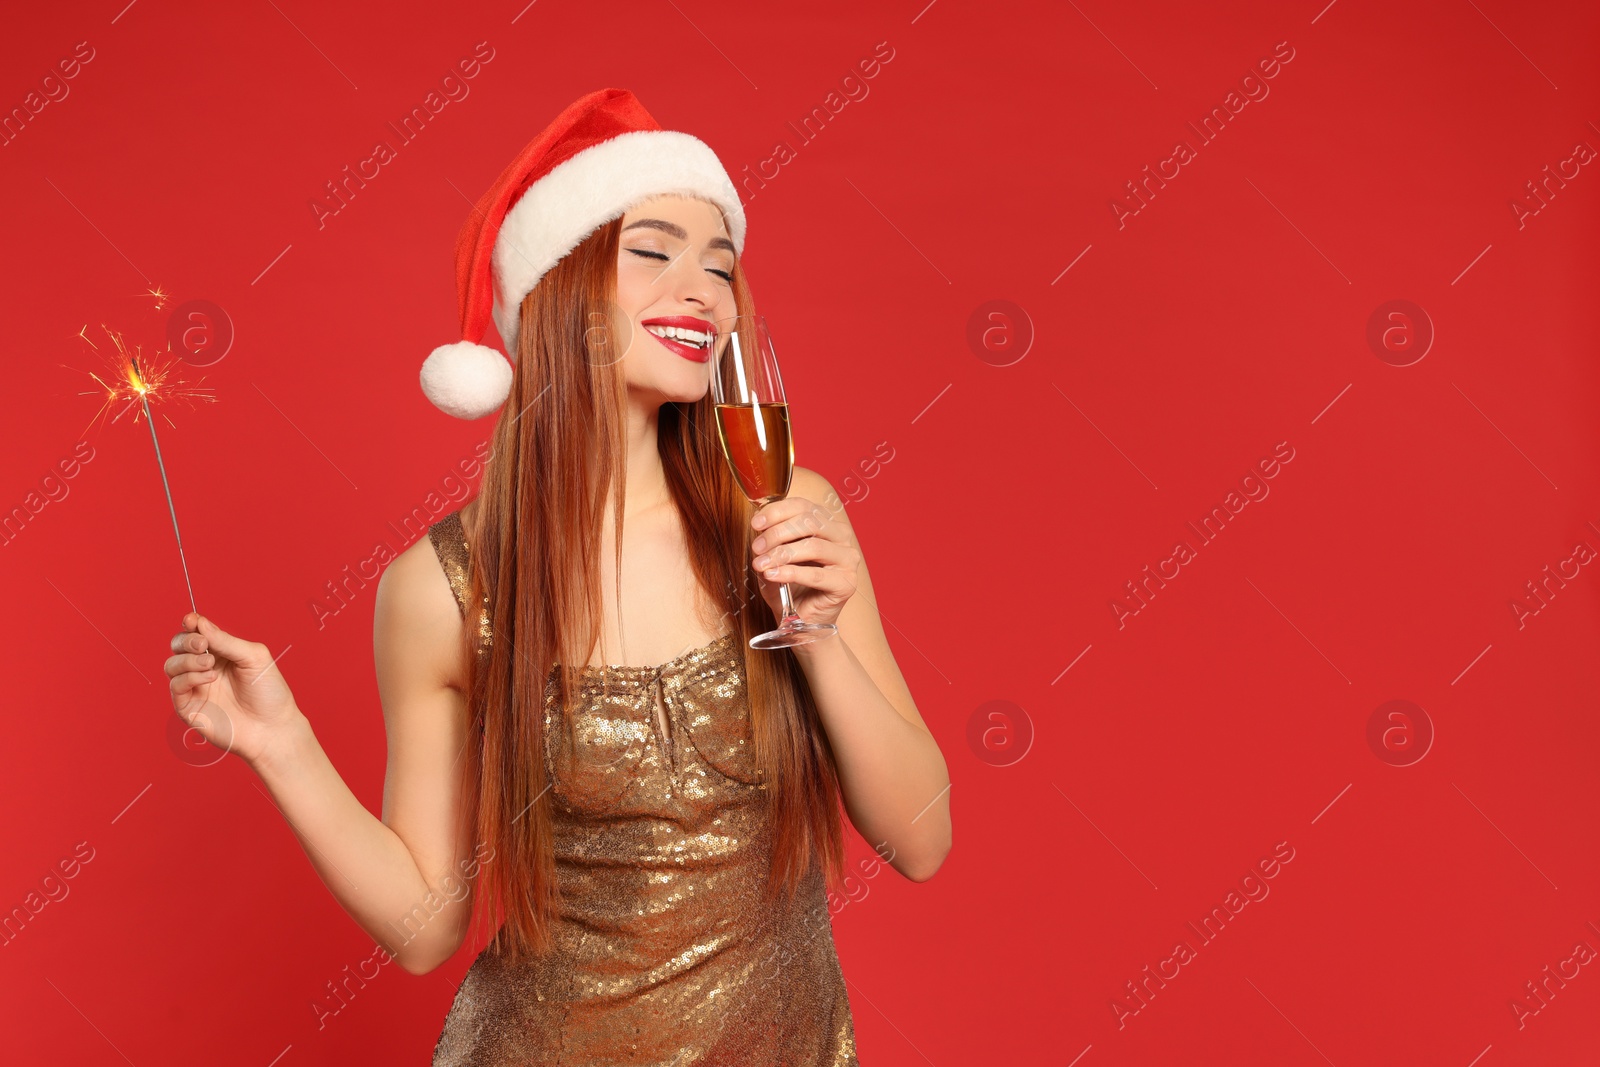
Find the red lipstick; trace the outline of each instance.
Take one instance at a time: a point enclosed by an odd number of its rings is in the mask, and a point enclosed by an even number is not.
[[[701,347],[682,339],[650,333],[657,340],[670,350],[686,359],[700,363],[708,362],[716,334],[715,326],[710,321],[690,316],[665,316],[642,321],[641,325],[647,327],[653,326],[658,327],[675,328],[708,336],[711,340]]]

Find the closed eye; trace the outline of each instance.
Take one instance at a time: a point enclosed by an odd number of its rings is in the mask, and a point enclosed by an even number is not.
[[[663,261],[669,261],[671,257],[663,253],[647,250],[630,248],[626,250],[638,256]],[[717,275],[726,282],[731,284],[731,272],[718,269],[707,268],[708,272]]]

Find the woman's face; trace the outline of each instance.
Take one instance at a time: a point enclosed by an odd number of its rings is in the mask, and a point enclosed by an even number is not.
[[[737,314],[730,280],[736,257],[720,211],[711,203],[695,198],[674,195],[651,198],[623,215],[618,254],[616,294],[624,376],[628,388],[658,395],[663,402],[693,402],[703,397],[709,386],[708,362],[712,324]]]

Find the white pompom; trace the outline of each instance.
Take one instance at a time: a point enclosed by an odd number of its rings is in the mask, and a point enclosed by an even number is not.
[[[509,394],[513,378],[513,368],[506,358],[496,350],[473,342],[461,341],[435,348],[422,364],[420,375],[421,388],[431,402],[450,415],[466,420],[477,420],[502,406]]]

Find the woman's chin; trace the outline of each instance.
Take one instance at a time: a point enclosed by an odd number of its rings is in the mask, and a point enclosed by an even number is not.
[[[705,397],[709,389],[702,383],[698,388],[689,388],[680,390],[667,398],[670,402],[686,404],[697,403]]]
[[[693,376],[692,380],[683,380],[681,374],[663,377],[647,384],[629,384],[629,392],[657,406],[668,403],[695,403],[704,398],[708,392],[709,384],[702,375]]]

